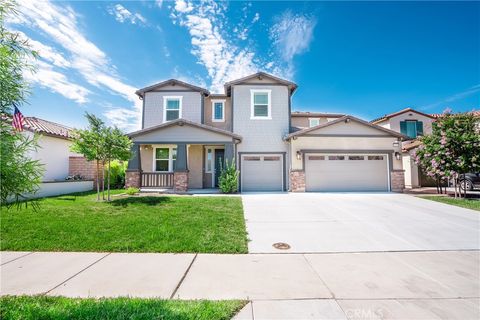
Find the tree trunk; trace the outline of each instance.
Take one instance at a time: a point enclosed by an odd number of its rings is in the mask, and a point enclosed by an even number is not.
[[[106,200],[105,197],[105,161],[102,161],[102,199],[105,200]]]
[[[100,192],[99,175],[99,160],[96,160],[96,178],[97,194],[97,201],[101,200],[100,199]]]
[[[108,163],[107,180],[107,200],[110,201],[110,164],[111,162],[109,158]]]

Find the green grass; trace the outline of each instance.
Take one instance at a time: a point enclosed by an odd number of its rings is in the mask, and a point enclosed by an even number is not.
[[[133,196],[117,197],[111,202],[96,202],[96,194],[91,192],[82,194],[46,198],[39,200],[39,208],[36,212],[31,206],[17,210],[17,208],[1,208],[0,243],[1,250],[24,251],[98,251],[121,252],[170,252],[174,253],[187,252],[212,253],[247,253],[247,242],[242,203],[240,197],[203,197],[181,196],[143,197]]]
[[[189,301],[122,298],[106,299],[77,299],[58,297],[30,296],[22,296],[16,297],[9,296],[0,298],[0,319],[7,320],[11,319],[34,320],[41,319],[62,320],[77,319],[88,320],[100,319],[104,320],[113,319],[125,320],[136,319],[160,319],[164,320],[181,319],[200,319],[211,320],[230,319],[245,305],[246,301]]]
[[[480,211],[480,200],[476,199],[457,199],[449,197],[437,196],[421,196],[421,198],[439,202],[456,206],[470,209],[478,211]]]

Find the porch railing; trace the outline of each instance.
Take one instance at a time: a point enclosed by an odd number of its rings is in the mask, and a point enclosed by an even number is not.
[[[173,186],[174,179],[174,175],[173,173],[161,172],[143,172],[141,175],[141,187],[151,187],[172,188]]]

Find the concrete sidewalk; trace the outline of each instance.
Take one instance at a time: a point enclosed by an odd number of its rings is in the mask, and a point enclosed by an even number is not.
[[[480,315],[480,251],[426,251],[422,252],[350,253],[315,254],[251,254],[247,255],[100,253],[55,253],[1,252],[1,295],[40,294],[74,297],[110,297],[125,296],[188,299],[244,299],[252,301],[236,318],[245,319],[284,318],[329,319],[376,319],[381,317],[428,319],[436,318],[459,319],[478,319]]]

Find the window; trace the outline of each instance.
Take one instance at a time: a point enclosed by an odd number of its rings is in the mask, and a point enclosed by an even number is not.
[[[328,156],[328,160],[345,160],[345,156]]]
[[[260,161],[260,157],[254,156],[245,156],[244,159],[246,161]]]
[[[251,90],[251,119],[271,119],[271,90]]]
[[[307,159],[315,161],[318,160],[325,160],[325,156],[309,156],[309,158]]]
[[[400,129],[401,133],[411,138],[417,138],[417,136],[419,136],[423,135],[423,123],[422,121],[412,120],[407,120],[405,121],[401,121],[400,124]]]
[[[182,97],[165,96],[164,99],[164,122],[166,122],[174,120],[181,118],[182,102]]]
[[[385,158],[382,156],[368,156],[368,160],[376,160],[374,161],[378,160],[382,160]]]
[[[318,126],[320,123],[320,119],[318,118],[309,118],[309,126],[311,127]]]
[[[213,149],[211,148],[207,148],[206,153],[205,165],[206,167],[205,169],[206,173],[210,173],[212,172],[213,164]]]
[[[155,148],[154,157],[154,171],[163,172],[171,172],[175,170],[176,159],[177,149],[173,147],[159,147]]]
[[[348,160],[364,160],[364,156],[350,156],[349,155]]]
[[[278,156],[264,156],[264,161],[280,161],[280,157]]]
[[[212,100],[212,121],[215,122],[224,122],[225,118],[224,112],[225,106],[225,100]]]

